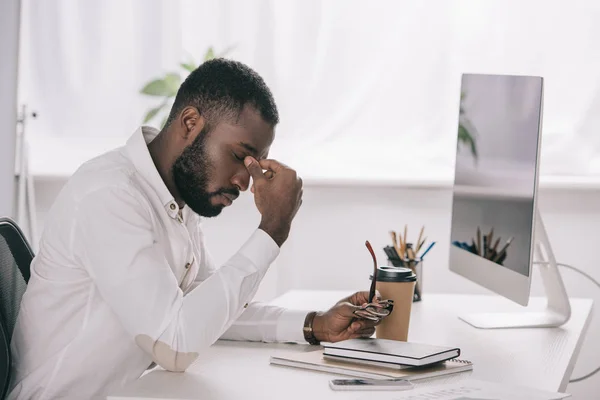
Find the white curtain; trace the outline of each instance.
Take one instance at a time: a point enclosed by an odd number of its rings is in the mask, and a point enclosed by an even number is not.
[[[20,98],[39,112],[40,118],[30,127],[40,149],[32,155],[40,165],[64,161],[66,154],[51,155],[52,145],[70,146],[81,159],[122,143],[142,121],[145,111],[158,101],[139,94],[139,90],[148,80],[175,69],[190,58],[198,62],[210,45],[218,52],[234,45],[229,57],[242,61],[257,70],[271,87],[280,110],[281,121],[271,154],[298,168],[305,177],[446,179],[453,175],[461,72],[537,75],[545,78],[544,130],[541,174],[600,174],[600,55],[596,38],[600,36],[600,7],[595,0],[566,1],[534,0],[430,0],[424,1],[292,0],[148,0],[60,1],[24,0],[21,85]]]

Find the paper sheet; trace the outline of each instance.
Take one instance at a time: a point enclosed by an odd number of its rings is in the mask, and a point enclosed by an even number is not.
[[[570,394],[540,391],[538,390],[495,383],[471,379],[467,379],[460,382],[452,384],[428,386],[419,387],[412,390],[393,392],[378,392],[377,396],[379,400],[557,400],[570,397]],[[359,400],[372,400],[373,394],[367,395],[363,394],[356,399]]]

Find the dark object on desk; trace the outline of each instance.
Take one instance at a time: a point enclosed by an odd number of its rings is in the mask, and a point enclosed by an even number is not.
[[[327,356],[343,357],[358,360],[364,360],[388,363],[398,365],[406,365],[416,367],[421,367],[456,358],[460,355],[460,349],[455,347],[439,346],[417,343],[375,338],[368,338],[364,339],[350,339],[334,343],[322,342],[324,348],[323,354]]]
[[[365,319],[374,321],[378,321],[382,318],[388,316],[393,311],[394,301],[390,299],[388,300],[382,300],[377,303],[369,303],[363,306],[359,309],[354,311],[354,314],[360,317]]]
[[[16,321],[22,297],[25,291],[30,275],[30,265],[33,258],[33,253],[24,235],[15,222],[7,218],[0,218],[0,398],[4,398],[8,390],[8,385],[10,381],[11,365],[11,355],[9,345]]]

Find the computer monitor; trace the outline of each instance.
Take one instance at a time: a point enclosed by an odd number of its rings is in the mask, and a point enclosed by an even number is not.
[[[504,314],[490,313],[459,316],[473,326],[483,328],[557,326],[567,321],[570,316],[569,302],[537,208],[537,198],[543,110],[543,78],[530,76],[475,74],[463,74],[461,82],[455,173],[453,192],[450,253],[449,266],[450,270],[523,306],[528,306],[535,253],[539,262],[549,302],[546,311],[539,313],[525,312],[517,314]]]

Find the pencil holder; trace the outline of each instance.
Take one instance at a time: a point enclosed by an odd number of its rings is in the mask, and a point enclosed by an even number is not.
[[[387,261],[388,266],[401,267],[407,267],[411,269],[415,274],[417,278],[415,289],[413,297],[413,302],[417,302],[422,300],[423,276],[422,271],[423,259],[408,260],[392,259],[388,258]]]

